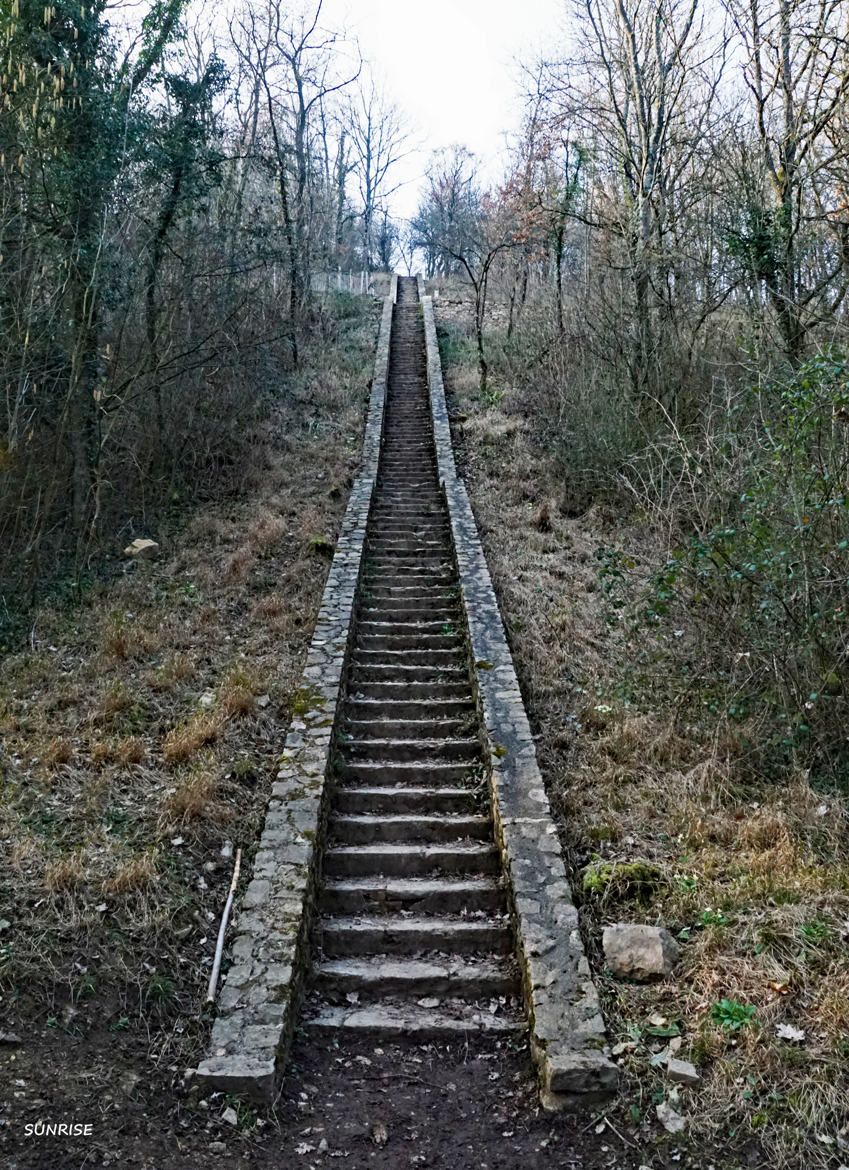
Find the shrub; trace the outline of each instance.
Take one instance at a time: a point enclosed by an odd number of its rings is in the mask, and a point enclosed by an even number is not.
[[[827,352],[739,397],[720,422],[708,420],[698,442],[678,434],[636,463],[631,487],[656,519],[663,515],[674,536],[671,555],[651,576],[639,618],[651,624],[668,621],[694,631],[696,642],[686,647],[693,685],[707,711],[736,723],[756,721],[763,750],[761,763],[783,764],[802,752],[807,763],[836,774],[849,761],[845,739],[846,707],[845,665],[849,654],[849,432],[849,370],[845,357]]]

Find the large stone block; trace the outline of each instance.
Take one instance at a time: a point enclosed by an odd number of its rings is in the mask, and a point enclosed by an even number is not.
[[[662,979],[671,973],[679,957],[679,948],[669,932],[658,926],[621,923],[605,927],[603,933],[603,947],[606,963],[613,975],[620,979],[641,982],[650,982]]]

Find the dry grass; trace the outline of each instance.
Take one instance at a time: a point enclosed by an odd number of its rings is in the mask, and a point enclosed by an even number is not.
[[[251,618],[258,619],[280,618],[289,608],[287,601],[281,594],[271,593],[262,598],[256,603],[251,611]]]
[[[254,550],[249,546],[243,545],[233,553],[225,560],[224,569],[225,579],[231,583],[242,583],[246,581],[256,566],[256,556]]]
[[[134,616],[119,612],[114,612],[109,615],[106,625],[103,642],[103,651],[106,656],[121,660],[135,658],[155,652],[161,643],[159,631],[143,628]]]
[[[18,826],[11,834],[11,846],[8,851],[7,856],[11,869],[19,874],[23,871],[35,869],[38,859],[42,856],[39,844],[32,835]]]
[[[98,741],[91,744],[89,751],[90,757],[92,761],[95,765],[101,765],[108,762],[112,753],[111,745],[106,742]]]
[[[257,695],[263,693],[264,685],[261,676],[255,671],[242,666],[233,666],[228,669],[218,688],[218,706],[223,715],[230,717],[239,717],[247,715],[254,711]]]
[[[58,737],[52,740],[46,748],[44,757],[46,765],[52,770],[68,764],[72,761],[74,754],[73,745],[68,738]]]
[[[80,853],[77,852],[61,856],[49,862],[45,868],[43,878],[45,888],[52,893],[57,893],[71,891],[84,884],[87,878],[87,872],[85,862]]]
[[[102,882],[103,893],[117,895],[131,893],[146,889],[157,880],[157,851],[153,849],[121,861],[111,875]]]
[[[280,516],[266,510],[260,512],[248,529],[246,536],[246,545],[260,555],[273,548],[282,540],[286,533],[286,524]]]
[[[553,506],[551,502],[546,500],[539,505],[533,515],[530,522],[535,527],[542,532],[550,532],[552,529],[552,514]]]
[[[145,677],[148,686],[154,691],[163,692],[173,689],[177,684],[186,682],[194,675],[194,666],[190,658],[186,653],[178,652],[168,657],[164,663],[154,671],[150,671]]]
[[[180,778],[176,788],[168,793],[162,803],[160,822],[165,826],[185,827],[190,824],[205,821],[225,822],[232,816],[231,810],[217,799],[220,789],[220,783],[211,765],[207,762],[206,766],[199,766]]]
[[[98,707],[98,712],[100,716],[107,719],[129,709],[132,705],[132,697],[126,685],[121,680],[114,680],[108,684],[106,689],[99,698]]]
[[[187,761],[204,747],[218,739],[222,729],[222,716],[216,712],[201,712],[185,723],[172,729],[165,737],[162,748],[162,755],[167,764],[173,765]]]
[[[143,763],[147,754],[147,750],[144,740],[137,736],[130,736],[116,742],[111,753],[115,762],[125,768]]]

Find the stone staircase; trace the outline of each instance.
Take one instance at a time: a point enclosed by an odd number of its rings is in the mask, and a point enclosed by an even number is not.
[[[449,519],[439,485],[428,392],[424,331],[415,280],[400,278],[393,322],[384,435],[375,494],[366,535],[365,566],[355,611],[355,641],[348,669],[337,750],[331,777],[330,812],[309,992],[301,1021],[307,1029],[342,1029],[371,1035],[437,1037],[472,1031],[512,1032],[523,1027],[519,982],[499,852],[495,846],[459,583],[453,559]]]

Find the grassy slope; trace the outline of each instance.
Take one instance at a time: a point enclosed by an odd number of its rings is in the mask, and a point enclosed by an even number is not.
[[[619,1121],[639,1143],[675,1143],[656,1125],[655,1106],[670,1091],[662,1070],[650,1062],[669,1043],[651,1030],[681,1030],[679,1057],[695,1061],[703,1078],[698,1089],[681,1089],[677,1108],[687,1115],[695,1150],[711,1145],[710,1162],[733,1165],[762,1157],[773,1167],[835,1166],[844,1161],[849,1021],[849,842],[846,798],[816,794],[801,774],[781,786],[748,778],[737,741],[681,718],[683,680],[669,674],[663,639],[688,636],[681,629],[633,640],[622,632],[605,592],[598,550],[628,546],[634,576],[655,557],[651,534],[596,504],[585,510],[566,497],[554,455],[540,444],[534,408],[495,373],[495,393],[481,403],[465,321],[455,305],[442,312],[441,336],[455,437],[529,711],[544,775],[566,846],[586,939],[604,997],[610,1032],[624,1072]],[[601,925],[617,920],[663,924],[682,940],[682,961],[671,978],[656,986],[621,985],[605,975],[600,948]],[[712,1017],[723,998],[754,1009],[754,1022],[733,1029],[735,1008],[724,1025]],[[628,880],[627,864],[649,862],[648,884]],[[803,1042],[779,1039],[780,1023],[803,1031]],[[584,876],[600,875],[597,894],[582,890]]]
[[[0,1063],[21,1082],[11,1102],[0,1088],[7,1123],[0,1135],[11,1157],[25,1121],[58,1113],[57,1120],[91,1120],[92,1101],[97,1101],[98,1138],[108,1152],[121,1121],[123,1151],[142,1150],[148,1111],[180,1109],[173,1088],[200,1057],[209,1022],[199,1018],[233,863],[230,847],[245,846],[244,888],[339,525],[359,456],[380,305],[363,301],[349,305],[330,338],[304,359],[305,375],[283,387],[242,496],[197,508],[182,531],[161,534],[162,559],[131,566],[82,606],[39,612],[33,622],[29,648],[5,659],[0,677],[0,775],[2,779],[0,893],[0,1030],[18,1034],[23,1046],[0,1046]]]

